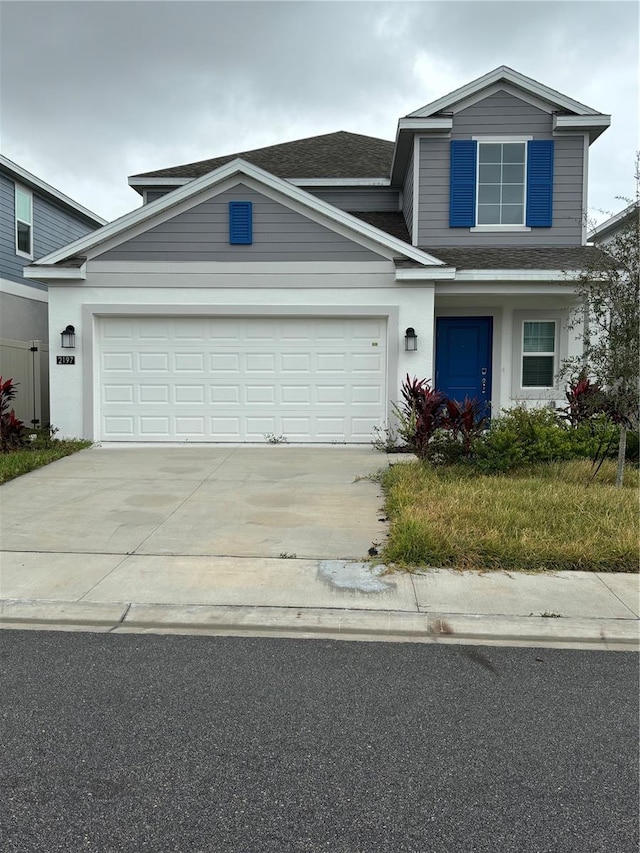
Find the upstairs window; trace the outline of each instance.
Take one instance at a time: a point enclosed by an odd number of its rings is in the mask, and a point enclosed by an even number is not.
[[[16,185],[15,188],[15,215],[16,253],[21,256],[29,258],[33,258],[33,208],[32,193]]]
[[[523,230],[536,227],[552,227],[553,213],[554,140],[537,140],[505,137],[488,139],[460,139],[451,141],[450,188],[450,227],[475,228],[482,230]]]
[[[526,146],[525,142],[486,143],[478,142],[478,179],[476,224],[481,225],[525,225],[525,178]]]
[[[550,388],[554,386],[556,347],[556,322],[544,320],[523,321],[522,354],[522,388]]]

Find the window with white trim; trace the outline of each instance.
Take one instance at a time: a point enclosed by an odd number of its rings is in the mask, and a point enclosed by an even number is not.
[[[16,253],[25,257],[32,258],[33,254],[33,202],[32,193],[16,185],[15,188],[15,219]]]
[[[492,142],[478,142],[477,212],[476,221],[477,225],[525,225],[526,153],[526,142]]]
[[[523,322],[522,331],[522,377],[521,388],[550,388],[554,386],[556,351],[556,321],[550,320],[532,320]]]

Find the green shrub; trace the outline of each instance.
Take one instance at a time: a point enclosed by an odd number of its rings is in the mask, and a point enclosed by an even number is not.
[[[503,411],[502,415],[493,421],[490,428],[474,445],[474,463],[483,472],[505,472],[524,465],[581,458],[595,459],[614,453],[618,433],[617,428],[605,416],[596,416],[574,427],[547,408],[529,409],[519,406],[512,409]]]

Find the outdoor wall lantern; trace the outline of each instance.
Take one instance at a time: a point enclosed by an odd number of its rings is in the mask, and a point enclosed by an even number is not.
[[[74,326],[69,324],[66,329],[61,332],[61,344],[62,348],[75,348],[75,330]]]
[[[405,351],[410,352],[417,351],[417,335],[413,327],[406,328],[405,337]]]

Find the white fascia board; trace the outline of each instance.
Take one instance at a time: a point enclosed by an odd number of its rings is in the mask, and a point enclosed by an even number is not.
[[[565,282],[578,275],[579,271],[552,270],[546,269],[515,269],[511,270],[501,269],[494,270],[488,269],[465,269],[457,271],[455,281],[502,282],[537,281],[548,281]]]
[[[419,118],[409,117],[399,118],[397,132],[408,131],[427,132],[431,130],[439,132],[443,131],[452,130],[453,124],[453,117],[425,117]]]
[[[344,178],[285,178],[289,183],[301,187],[387,187],[391,185],[390,179],[386,178],[352,178],[346,177]]]
[[[81,267],[51,267],[31,265],[23,267],[23,275],[24,279],[41,281],[42,279],[46,279],[47,283],[58,280],[86,280],[86,263],[83,263]]]
[[[500,66],[475,80],[409,114],[409,117],[420,117],[432,115],[445,109],[449,109],[461,101],[494,84],[503,81],[510,83],[516,87],[556,106],[582,115],[599,115],[598,111],[576,101],[506,66]]]
[[[174,177],[170,178],[154,177],[142,178],[128,177],[128,184],[131,186],[156,187],[161,186],[181,186],[190,182],[194,178],[186,178]]]
[[[456,267],[437,267],[435,268],[413,269],[404,269],[400,268],[396,270],[395,277],[396,281],[408,282],[415,281],[452,280],[456,278]]]
[[[252,178],[262,185],[316,213],[320,214],[330,222],[335,222],[387,249],[426,265],[443,265],[438,259],[362,221],[295,186],[290,183],[236,157],[236,159],[205,175],[194,179],[157,200],[134,210],[116,220],[60,249],[53,252],[38,261],[37,265],[50,267],[77,254],[84,254],[113,238],[139,226],[149,223],[148,227],[165,212],[170,215],[173,209],[201,193],[234,177],[241,176]]]
[[[98,225],[105,225],[107,221],[73,200],[60,191],[26,170],[3,155],[0,155],[0,166],[24,183],[53,197],[63,204],[95,222]]]
[[[601,114],[595,116],[589,115],[572,116],[558,115],[554,115],[553,120],[553,133],[556,134],[581,132],[587,130],[590,142],[592,142],[611,125],[611,115]]]

